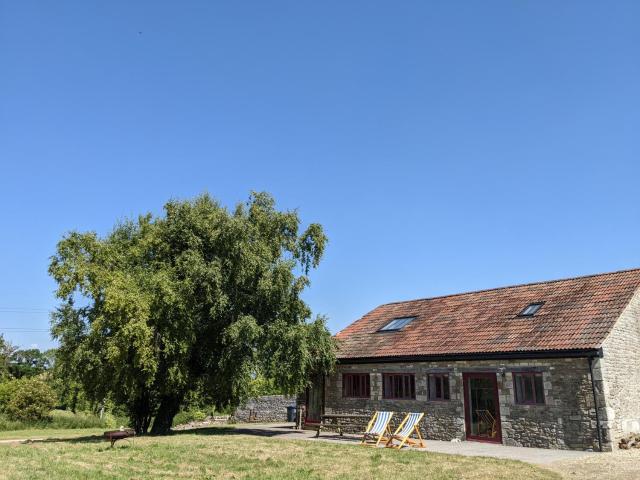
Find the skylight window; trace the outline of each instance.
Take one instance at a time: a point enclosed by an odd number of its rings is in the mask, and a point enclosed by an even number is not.
[[[382,332],[397,331],[403,328],[413,320],[417,317],[402,317],[400,318],[396,318],[392,320],[384,326],[378,331]]]
[[[532,303],[530,304],[521,311],[518,316],[525,317],[527,317],[534,316],[544,304],[544,302],[535,302],[537,303]]]

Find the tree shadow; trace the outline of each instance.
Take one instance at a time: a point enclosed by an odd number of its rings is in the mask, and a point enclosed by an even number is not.
[[[246,435],[264,437],[276,437],[282,435],[289,435],[298,431],[289,426],[253,427],[249,425],[243,425],[239,426],[225,426],[205,427],[183,430],[172,431],[169,435],[196,435],[215,436],[238,435]]]
[[[127,445],[129,441],[133,441],[144,438],[158,438],[187,435],[206,436],[228,436],[245,435],[266,438],[275,438],[283,436],[287,436],[295,438],[296,434],[300,434],[300,438],[306,438],[304,433],[296,429],[291,425],[261,425],[242,424],[238,425],[220,425],[181,430],[174,430],[164,435],[158,435],[146,434],[119,440],[115,443],[115,447]],[[106,443],[109,448],[109,440],[102,435],[87,435],[78,437],[66,437],[60,438],[54,437],[42,439],[26,440],[19,443],[26,444],[58,443],[79,444],[95,444]],[[329,439],[342,440],[346,442],[352,442],[353,438],[339,436],[327,432],[322,435],[323,440]]]
[[[250,424],[241,424],[237,426],[226,426],[204,427],[185,430],[173,431],[170,435],[186,435],[221,436],[244,435],[266,438],[274,438],[283,437],[294,440],[307,440],[311,439],[315,440],[324,441],[328,440],[348,444],[356,443],[360,441],[362,435],[352,434],[341,435],[336,432],[330,432],[324,431],[319,438],[315,437],[315,431],[307,430],[300,431],[294,428],[293,425],[267,425],[253,426]]]
[[[33,439],[35,440],[28,439],[19,443],[23,444],[29,444],[52,443],[97,443],[101,442],[106,441],[104,437],[100,435],[88,435],[90,436],[72,437],[61,437],[63,438],[52,437],[41,439]]]

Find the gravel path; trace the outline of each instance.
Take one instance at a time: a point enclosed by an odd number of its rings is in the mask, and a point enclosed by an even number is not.
[[[562,474],[567,479],[592,480],[640,480],[640,449],[634,449],[632,450],[620,450],[615,452],[599,454],[585,458],[574,460],[565,460],[551,463],[546,467]]]

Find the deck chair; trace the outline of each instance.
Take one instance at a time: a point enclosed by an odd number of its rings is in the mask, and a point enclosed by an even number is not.
[[[378,446],[381,441],[389,441],[391,434],[389,424],[395,412],[383,411],[376,411],[373,415],[367,427],[362,439],[361,444],[366,445]]]
[[[406,444],[409,446],[414,446],[418,445],[420,448],[424,448],[425,446],[418,427],[419,423],[423,417],[425,413],[408,413],[396,430],[387,441],[386,447],[401,449]],[[413,433],[417,435],[417,440],[410,438]],[[394,441],[401,442],[398,444],[394,443]]]

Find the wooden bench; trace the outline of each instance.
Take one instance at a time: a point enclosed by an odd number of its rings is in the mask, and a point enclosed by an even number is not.
[[[116,441],[125,439],[134,438],[135,436],[135,431],[132,429],[126,429],[122,430],[107,431],[103,433],[105,438],[111,442],[111,447],[113,447]]]
[[[354,420],[363,421],[363,430],[370,418],[368,415],[361,415],[333,414],[331,415],[321,415],[320,422],[317,427],[317,432],[314,438],[318,438],[322,429],[335,428],[341,437],[343,435],[343,427],[348,426],[352,426]],[[348,421],[352,421],[346,424],[344,423]]]

